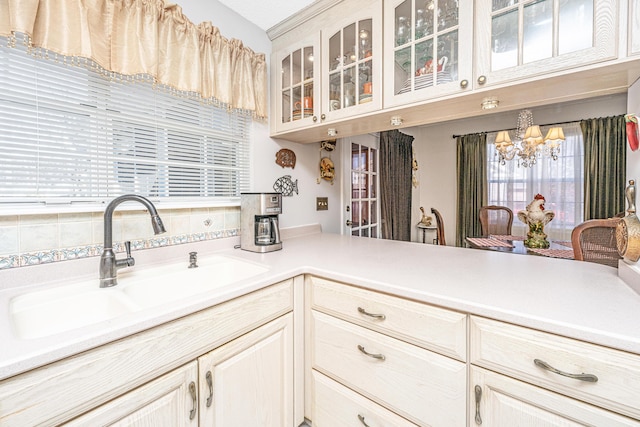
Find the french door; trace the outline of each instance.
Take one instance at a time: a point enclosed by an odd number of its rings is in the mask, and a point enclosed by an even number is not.
[[[344,147],[343,157],[344,163],[349,169],[347,177],[344,181],[345,206],[343,234],[362,237],[379,238],[381,234],[380,225],[379,180],[379,154],[378,149],[379,135],[362,135],[345,141],[340,145]]]

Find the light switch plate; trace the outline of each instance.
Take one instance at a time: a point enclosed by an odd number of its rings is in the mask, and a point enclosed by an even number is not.
[[[326,197],[317,197],[316,200],[316,209],[317,211],[324,210],[328,210],[328,198]]]

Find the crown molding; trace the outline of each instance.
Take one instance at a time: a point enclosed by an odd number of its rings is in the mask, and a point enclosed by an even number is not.
[[[270,40],[274,40],[292,29],[297,27],[307,21],[324,12],[339,3],[346,0],[318,0],[307,7],[272,27],[267,30],[267,34]]]

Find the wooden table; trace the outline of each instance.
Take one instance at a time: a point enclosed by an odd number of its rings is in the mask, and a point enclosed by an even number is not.
[[[573,259],[573,250],[570,242],[564,242],[550,241],[550,247],[547,249],[541,249],[529,248],[524,245],[524,238],[519,236],[486,236],[484,237],[467,237],[466,242],[469,247],[476,249],[480,249],[511,253],[542,256],[558,258]]]

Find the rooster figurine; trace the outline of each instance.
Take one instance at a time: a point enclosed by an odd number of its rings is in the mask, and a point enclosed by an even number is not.
[[[524,242],[525,246],[532,248],[548,248],[550,245],[546,238],[547,236],[544,232],[544,226],[552,220],[555,215],[553,211],[549,211],[544,209],[545,198],[540,194],[536,194],[533,201],[527,205],[526,210],[519,211],[517,215],[518,219],[529,226],[529,231],[527,234],[527,238]]]

